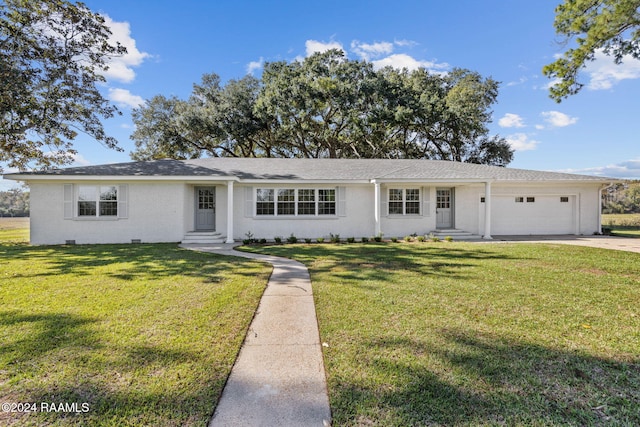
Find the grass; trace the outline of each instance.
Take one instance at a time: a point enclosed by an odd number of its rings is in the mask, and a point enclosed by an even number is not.
[[[0,242],[29,242],[29,218],[16,218],[2,217],[0,220]]]
[[[182,250],[171,244],[32,247],[21,244],[0,243],[0,402],[65,403],[88,403],[88,413],[0,413],[0,425],[105,426],[205,426],[210,419],[267,281],[270,268],[252,261]]]
[[[640,425],[640,297],[639,254],[574,246],[521,244],[426,243],[418,245],[377,244],[337,245],[305,245],[252,248],[257,251],[298,259],[310,268],[322,341],[327,343],[324,353],[334,426],[501,425]]]
[[[602,224],[611,228],[611,234],[616,236],[636,238],[640,238],[640,214],[602,214]]]

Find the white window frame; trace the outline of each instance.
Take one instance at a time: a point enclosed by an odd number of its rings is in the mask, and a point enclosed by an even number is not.
[[[337,187],[319,187],[315,188],[301,187],[256,187],[253,192],[254,199],[253,203],[255,210],[255,218],[273,218],[277,217],[286,218],[290,218],[294,217],[303,219],[315,217],[326,218],[330,218],[338,216],[339,204],[339,192]],[[269,191],[273,196],[273,214],[260,214],[258,208],[258,194],[262,191]],[[294,214],[286,213],[284,214],[279,212],[279,203],[294,203]],[[300,213],[300,203],[313,203],[314,214],[306,213]],[[333,213],[327,214],[320,213],[320,205],[323,203],[333,203],[334,206]],[[320,200],[320,191],[332,191],[334,195],[334,201],[329,201]],[[279,195],[287,191],[293,191],[294,201],[280,201]],[[301,200],[300,191],[313,191],[313,201],[309,200]]]
[[[420,187],[405,187],[401,188],[397,187],[391,187],[387,189],[387,211],[389,216],[418,216],[422,215],[423,191]],[[407,213],[407,202],[417,204],[418,208],[418,212],[414,213]],[[417,191],[418,196],[418,200],[407,200],[407,191]],[[401,213],[393,212],[392,214],[391,203],[401,203]],[[401,191],[400,195],[402,199],[392,199],[391,194],[398,191]]]
[[[128,185],[115,183],[105,184],[79,184],[63,184],[63,205],[64,219],[77,220],[115,220],[128,218]],[[95,214],[89,215],[80,215],[80,202],[85,202],[94,203],[95,207]],[[100,203],[115,203],[115,214],[111,215],[101,215]],[[110,188],[115,189],[116,196],[115,200],[101,199],[101,194]],[[80,195],[83,188],[90,189],[89,193],[93,192],[93,199],[85,200],[80,200]]]
[[[76,197],[76,216],[79,218],[118,218],[118,198],[119,190],[117,185],[87,185],[79,184]],[[81,214],[80,204],[84,202],[87,203],[94,203],[95,214]],[[104,203],[115,204],[115,214],[102,214],[102,205]],[[93,199],[80,200],[83,189],[90,189],[93,193]],[[102,195],[112,190],[115,190],[115,200],[107,199],[103,199]]]

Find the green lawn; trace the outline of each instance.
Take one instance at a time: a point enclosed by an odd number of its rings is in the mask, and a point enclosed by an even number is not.
[[[4,217],[0,219],[0,242],[29,242],[29,218],[12,218]]]
[[[443,243],[383,244],[299,245],[256,247],[251,250],[294,258],[310,267],[322,342],[326,343],[324,351],[331,405],[336,426],[515,425],[640,425],[640,254],[564,245]]]
[[[611,234],[616,236],[636,238],[640,238],[640,214],[602,214],[602,224],[611,228]]]
[[[22,244],[0,243],[0,402],[65,403],[88,403],[88,413],[0,413],[0,425],[107,426],[205,426],[212,414],[265,286],[271,268],[253,261],[182,250],[171,244],[32,247]]]

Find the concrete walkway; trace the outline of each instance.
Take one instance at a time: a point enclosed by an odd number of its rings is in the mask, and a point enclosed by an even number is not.
[[[233,244],[217,244],[213,245],[182,245],[182,247],[194,250],[261,260],[272,264],[274,269],[227,383],[209,426],[213,427],[224,426],[329,426],[331,415],[329,405],[322,352],[310,279],[307,268],[299,262],[283,258],[233,251]]]

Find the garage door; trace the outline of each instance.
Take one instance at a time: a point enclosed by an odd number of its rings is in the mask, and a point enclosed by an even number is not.
[[[523,195],[525,196],[493,196],[492,201],[492,223],[491,227],[493,235],[570,234],[576,234],[575,213],[575,196]]]

